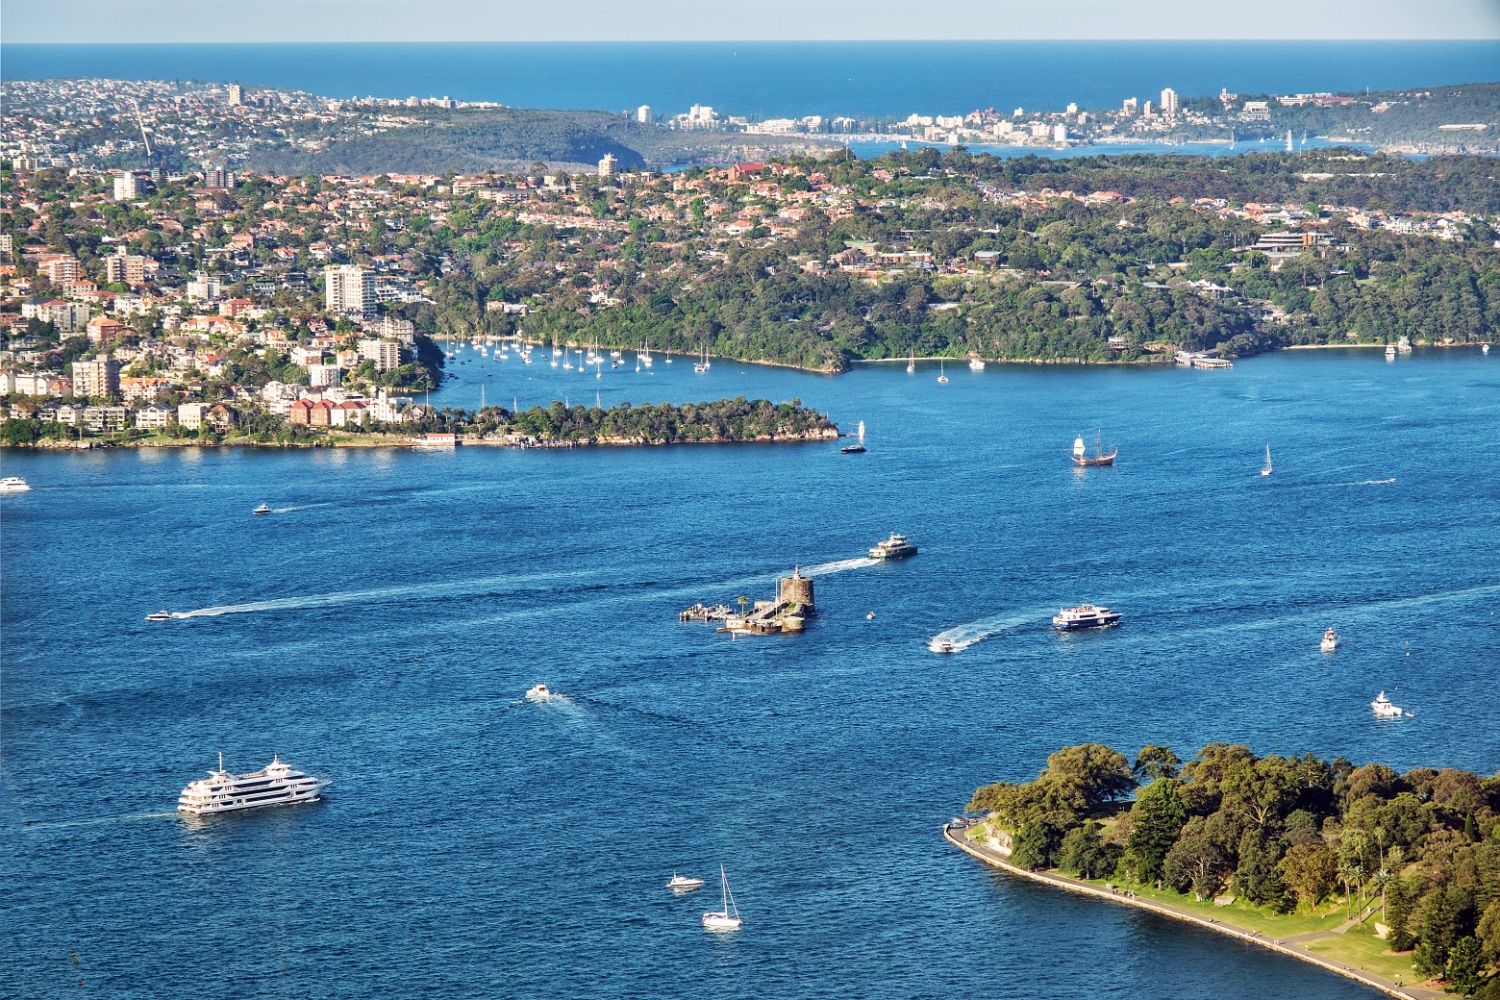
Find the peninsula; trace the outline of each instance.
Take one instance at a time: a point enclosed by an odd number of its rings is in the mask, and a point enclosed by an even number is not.
[[[1383,765],[1254,754],[1245,746],[1214,743],[1184,764],[1168,747],[1144,747],[1134,762],[1106,745],[1084,744],[1052,753],[1040,775],[1030,782],[990,784],[975,791],[967,809],[981,818],[948,824],[945,838],[980,860],[1028,878],[1184,920],[1317,964],[1399,997],[1440,997],[1443,990],[1490,1000],[1500,996],[1500,776],[1485,778],[1461,770],[1420,768],[1400,774]]]
[[[607,409],[560,403],[514,413],[500,407],[486,407],[474,412],[426,407],[394,424],[362,417],[369,409],[358,401],[309,403],[299,422],[258,411],[244,421],[229,407],[211,408],[194,433],[188,435],[178,423],[153,430],[125,427],[86,434],[87,428],[35,417],[6,420],[0,446],[60,450],[82,447],[174,447],[229,446],[327,447],[449,447],[464,444],[538,448],[639,445],[809,442],[837,439],[840,430],[826,415],[803,407],[799,399],[781,403],[738,397],[697,403],[633,406],[627,402]],[[384,397],[376,405],[391,405]],[[342,408],[352,402],[360,409]]]

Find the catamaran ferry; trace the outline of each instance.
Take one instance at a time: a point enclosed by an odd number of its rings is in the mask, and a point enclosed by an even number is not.
[[[179,799],[178,810],[185,813],[200,815],[317,801],[331,782],[326,779],[318,779],[291,768],[273,755],[273,761],[261,770],[243,775],[234,775],[224,769],[221,753],[218,769],[209,771],[209,777],[191,782],[183,791]]]
[[[918,551],[916,546],[911,544],[905,536],[893,532],[889,539],[879,542],[867,551],[871,559],[900,559],[915,555]]]

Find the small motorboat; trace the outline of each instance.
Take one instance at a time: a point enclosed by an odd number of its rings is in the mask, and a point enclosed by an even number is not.
[[[876,616],[874,611],[872,611],[867,614],[867,620],[874,620]]]
[[[1384,691],[1380,691],[1375,700],[1370,703],[1374,715],[1378,718],[1400,718],[1404,715],[1401,709],[1390,702]]]
[[[1331,628],[1326,629],[1320,642],[1320,650],[1325,653],[1333,652],[1338,648],[1339,642],[1339,636],[1335,629]]]
[[[527,690],[525,696],[526,700],[536,703],[546,702],[552,699],[554,695],[546,685],[540,683]]]
[[[162,610],[157,612],[148,614],[145,618],[147,621],[158,622],[169,621],[172,617],[171,613],[165,610]]]
[[[263,503],[253,510],[253,514],[258,515],[270,515],[274,510],[267,504]]]
[[[864,443],[865,426],[863,421],[860,421],[858,428],[858,441],[845,446],[840,449],[841,453],[846,454],[858,454],[865,453],[866,449]]]
[[[970,360],[968,366],[971,371],[983,371],[986,367],[986,362],[976,357]]]
[[[704,880],[674,873],[672,879],[665,885],[669,889],[680,892],[685,892],[695,890],[703,886]]]
[[[941,639],[935,641],[930,647],[933,652],[944,654],[950,654],[955,652],[956,648],[953,642],[947,639]]]
[[[21,477],[5,477],[0,479],[0,493],[15,493],[24,492],[30,490],[29,484]]]

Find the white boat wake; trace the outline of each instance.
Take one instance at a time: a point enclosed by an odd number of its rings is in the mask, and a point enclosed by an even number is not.
[[[834,561],[805,568],[801,570],[803,576],[812,577],[826,576],[851,570],[871,567],[879,564],[880,560],[864,557],[854,558]]]
[[[365,590],[306,595],[202,608],[183,612],[171,612],[173,619],[186,619],[272,611],[314,609],[366,601],[399,598],[421,599],[486,593],[499,589],[512,589],[516,586],[587,575],[581,572],[566,572],[523,576],[509,575],[462,581],[414,584]]]
[[[946,650],[957,653],[987,639],[1024,626],[1033,625],[1039,628],[1047,625],[1051,608],[1039,607],[1031,611],[1003,615],[954,626],[939,633],[931,638],[928,647],[933,653]]]
[[[38,831],[146,820],[176,818],[181,815],[176,811],[153,813],[50,822],[42,821],[23,821],[22,827],[26,831]]]

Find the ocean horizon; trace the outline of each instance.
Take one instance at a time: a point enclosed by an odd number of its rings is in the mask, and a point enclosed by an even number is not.
[[[239,82],[248,86],[294,89],[330,97],[443,97],[527,107],[621,111],[649,104],[656,114],[685,112],[692,104],[710,105],[723,114],[768,117],[809,115],[871,117],[962,113],[979,108],[1109,108],[1132,96],[1148,100],[1168,86],[1187,98],[1228,91],[1241,94],[1398,89],[1494,81],[1500,62],[1500,40],[1439,42],[1059,42],[1055,41],[590,43],[0,44],[0,78],[11,80],[81,77]]]

